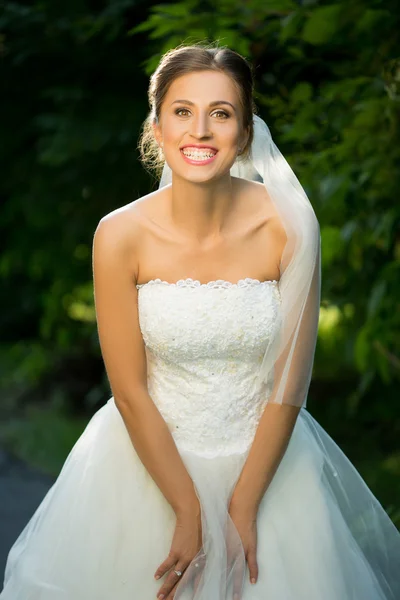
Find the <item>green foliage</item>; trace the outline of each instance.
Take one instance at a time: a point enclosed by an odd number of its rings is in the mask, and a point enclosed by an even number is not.
[[[49,375],[63,359],[81,352],[83,359],[89,353],[101,359],[95,326],[91,275],[91,242],[98,221],[108,212],[146,192],[149,185],[148,178],[138,163],[137,143],[138,133],[146,111],[146,96],[136,94],[139,85],[144,91],[147,81],[138,64],[140,49],[126,33],[133,9],[138,17],[146,8],[143,2],[106,2],[100,11],[89,10],[84,3],[37,2],[32,4],[5,2],[1,20],[4,77],[7,88],[6,106],[1,115],[3,138],[0,154],[2,165],[2,208],[0,226],[5,245],[0,260],[0,277],[3,294],[0,321],[4,351],[8,348],[10,359],[3,363],[8,367],[0,371],[0,377],[4,389],[18,382],[18,393],[7,391],[7,396],[17,397],[33,383],[32,374],[35,370],[39,379],[47,368]],[[41,363],[34,357],[44,356]]]
[[[54,403],[45,409],[34,406],[28,408],[23,417],[14,417],[6,422],[0,424],[0,434],[3,444],[19,458],[50,475],[58,476],[66,457],[85,428],[87,419],[74,417],[64,412]]]

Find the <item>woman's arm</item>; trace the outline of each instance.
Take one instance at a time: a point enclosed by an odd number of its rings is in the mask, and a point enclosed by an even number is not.
[[[189,515],[200,518],[201,512],[193,482],[187,471],[168,428],[147,390],[147,370],[145,350],[138,317],[138,291],[136,287],[137,259],[140,240],[140,227],[131,216],[119,211],[109,215],[101,220],[95,232],[93,246],[93,267],[94,289],[97,323],[101,350],[115,403],[123,419],[133,445],[141,461],[177,515]]]
[[[248,456],[235,488],[231,501],[231,507],[239,507],[244,512],[248,513],[250,517],[255,517],[261,500],[273,478],[284,455],[294,428],[300,408],[285,404],[284,405],[268,403],[261,418]]]
[[[257,534],[255,524],[259,505],[275,474],[287,449],[297,418],[307,394],[310,380],[317,338],[320,302],[320,248],[319,248],[309,292],[294,348],[290,343],[274,365],[274,388],[259,422],[253,442],[239,478],[236,484],[230,503],[229,511],[244,541],[246,557],[249,567],[251,579],[257,580],[258,572],[256,553]],[[282,404],[274,401],[283,374],[287,365],[288,353],[293,350],[289,371],[286,381]]]
[[[320,272],[321,266],[319,245],[309,290],[294,347],[291,340],[274,365],[274,385],[271,395],[260,419],[253,443],[232,497],[232,503],[241,506],[251,513],[256,513],[260,502],[274,476],[287,448],[299,413],[307,394],[311,376],[317,337],[320,307]],[[285,384],[282,404],[273,401],[286,369],[290,352],[290,365]],[[282,249],[286,240],[286,235],[282,229],[277,238]],[[280,232],[278,227],[275,233]]]

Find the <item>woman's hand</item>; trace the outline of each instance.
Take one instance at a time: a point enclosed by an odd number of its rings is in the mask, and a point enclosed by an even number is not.
[[[165,581],[157,593],[157,598],[162,598],[165,600],[172,600],[174,596],[178,584],[182,578],[184,572],[202,547],[202,535],[201,510],[199,505],[197,510],[178,514],[173,538],[170,550],[167,558],[157,569],[155,573],[156,580],[161,577],[168,571],[170,571]],[[182,571],[182,576],[175,575],[174,570]]]
[[[258,576],[257,549],[257,512],[246,509],[239,504],[231,503],[228,512],[238,532],[242,542],[247,563],[249,569],[250,581],[252,583],[256,583]]]

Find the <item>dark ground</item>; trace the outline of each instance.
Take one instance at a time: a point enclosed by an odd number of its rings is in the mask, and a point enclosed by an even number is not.
[[[33,469],[1,449],[0,450],[0,591],[3,586],[4,572],[7,556],[12,545],[42,500],[54,481],[54,479]]]

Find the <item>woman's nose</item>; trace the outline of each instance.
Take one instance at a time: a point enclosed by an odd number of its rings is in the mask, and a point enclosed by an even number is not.
[[[191,128],[191,132],[193,136],[200,137],[208,137],[210,134],[210,126],[208,118],[208,115],[197,115],[192,121]]]

